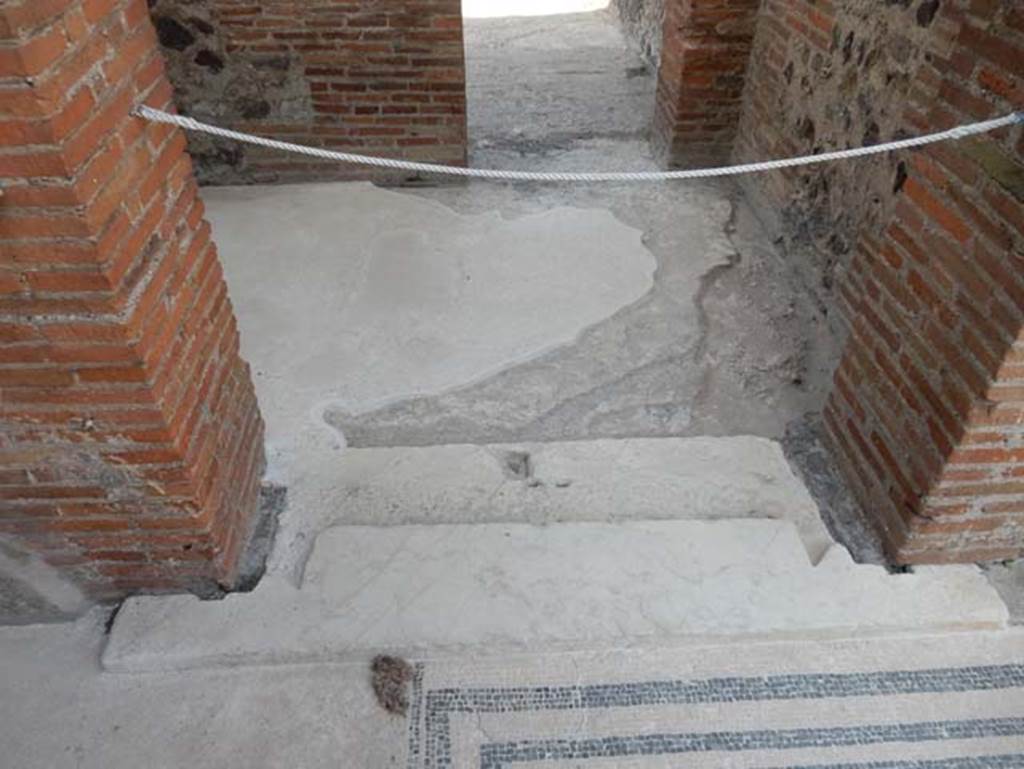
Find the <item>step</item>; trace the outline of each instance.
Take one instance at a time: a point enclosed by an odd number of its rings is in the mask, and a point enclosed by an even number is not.
[[[137,672],[231,665],[357,660],[385,650],[425,658],[466,652],[498,653],[672,645],[701,639],[744,636],[783,637],[931,629],[1004,628],[1007,610],[983,575],[973,566],[921,567],[911,574],[891,574],[879,567],[854,564],[844,549],[834,545],[817,565],[811,563],[792,523],[772,520],[681,521],[603,523],[414,525],[389,527],[337,526],[320,533],[299,589],[279,574],[264,579],[254,592],[205,602],[191,596],[144,596],[128,599],[117,616],[102,662],[107,671]]]
[[[794,475],[778,442],[754,436],[723,437],[611,439],[538,443],[350,449],[313,458],[303,467],[303,475],[289,489],[288,513],[282,517],[272,567],[299,575],[316,533],[332,525],[387,525],[473,523],[541,523],[591,521],[761,518],[793,522],[810,559],[817,563],[833,542],[805,485]]]

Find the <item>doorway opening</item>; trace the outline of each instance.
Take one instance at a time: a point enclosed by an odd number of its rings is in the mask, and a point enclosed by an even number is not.
[[[633,167],[650,153],[648,146],[657,80],[656,66],[626,33],[614,4],[608,0],[498,0],[463,0],[466,65],[467,129],[471,165],[528,168],[538,165],[571,167],[597,163],[603,167]]]

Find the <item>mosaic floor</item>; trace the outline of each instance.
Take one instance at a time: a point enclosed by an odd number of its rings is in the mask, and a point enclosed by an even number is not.
[[[683,767],[690,769],[777,767],[812,769],[960,769],[1024,767],[1024,634],[973,636],[917,639],[840,641],[814,644],[768,644],[580,657],[545,658],[543,667],[536,660],[475,663],[428,662],[417,666],[409,723],[408,769],[569,769]]]
[[[480,654],[411,657],[418,670],[405,717],[386,711],[375,697],[367,658],[348,664],[267,664],[139,674],[103,672],[98,661],[106,637],[107,611],[95,610],[76,623],[0,628],[0,767],[70,769],[484,769],[970,769],[1024,767],[1024,628],[979,632],[919,633],[899,636],[766,641],[759,639],[582,653]]]

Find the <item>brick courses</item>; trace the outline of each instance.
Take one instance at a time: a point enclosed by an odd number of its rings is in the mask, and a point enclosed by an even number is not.
[[[672,165],[705,166],[727,161],[732,148],[739,116],[745,75],[755,28],[759,0],[666,0],[655,111],[652,132],[656,151],[665,162]]]
[[[137,590],[209,589],[214,584],[230,584],[256,502],[262,463],[262,427],[246,364],[240,359],[234,317],[180,132],[129,117],[129,110],[142,100],[154,107],[171,109],[171,92],[144,0],[24,0],[0,6],[0,501],[0,536],[15,538],[73,576],[93,597],[111,597]]]
[[[1024,544],[1024,133],[1018,127],[994,135],[898,155],[886,161],[899,170],[894,185],[875,197],[882,215],[859,217],[849,268],[838,273],[836,299],[849,327],[849,337],[824,414],[828,439],[856,494],[883,535],[891,556],[901,563],[990,560],[1017,556]],[[874,140],[936,130],[1021,109],[1024,86],[1024,23],[1013,3],[951,0],[938,4],[921,1],[906,9],[909,29],[923,30],[921,55],[910,77],[894,82],[898,107],[888,128]],[[799,132],[788,127],[784,94],[794,55],[837,54],[849,29],[846,2],[768,1],[762,13],[736,156],[743,159],[806,151]],[[809,184],[806,174],[791,171],[767,176],[761,186],[780,208]],[[851,104],[862,104],[869,82],[885,73],[867,63],[852,82]],[[824,213],[839,218],[843,190],[857,182],[836,177]],[[880,173],[878,163],[859,172]]]

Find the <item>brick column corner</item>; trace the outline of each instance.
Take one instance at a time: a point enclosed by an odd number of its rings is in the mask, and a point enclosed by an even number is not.
[[[728,162],[740,119],[743,88],[752,46],[760,0],[666,0],[652,140],[657,153],[667,165],[707,166]]]
[[[863,235],[841,289],[841,307],[852,328],[824,414],[832,450],[868,514],[875,520],[893,560],[902,563],[998,560],[1019,556],[1024,548],[1024,126],[904,154],[906,170],[893,216],[878,238]],[[1024,103],[1024,11],[1011,3],[972,3],[969,8],[941,5],[929,53],[909,91],[902,121],[908,133],[924,133],[1012,112]]]
[[[247,366],[239,356],[235,320],[180,131],[148,124],[128,114],[138,102],[171,110],[171,94],[145,0],[8,0],[0,9],[0,451],[0,536],[14,538],[69,574],[95,598],[115,597],[134,591],[202,590],[212,583],[230,586],[256,504],[263,459],[262,426]]]

